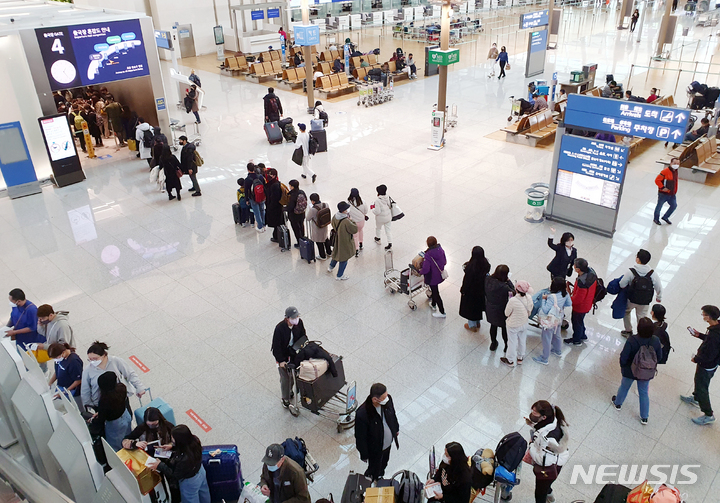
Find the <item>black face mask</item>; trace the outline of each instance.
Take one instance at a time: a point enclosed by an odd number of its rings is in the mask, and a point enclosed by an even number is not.
[[[155,430],[158,429],[158,425],[150,426],[152,425],[147,425],[149,429]]]
[[[542,417],[542,416],[538,414],[530,413],[529,418],[532,422],[536,424],[541,421]]]

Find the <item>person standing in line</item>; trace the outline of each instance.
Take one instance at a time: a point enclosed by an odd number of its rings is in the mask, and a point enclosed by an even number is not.
[[[431,289],[430,306],[433,312],[432,316],[438,318],[446,318],[443,302],[439,293],[439,285],[444,281],[443,272],[447,263],[446,254],[434,236],[429,236],[426,240],[427,248],[423,256],[423,264],[419,272],[424,277],[424,281]]]
[[[266,226],[274,228],[272,234],[270,241],[276,243],[279,241],[279,227],[285,224],[284,211],[283,207],[280,202],[282,195],[282,190],[277,171],[273,168],[266,169],[266,207],[265,222]]]
[[[126,146],[122,122],[122,106],[113,99],[109,97],[106,105],[104,109],[110,126],[111,126],[113,132],[117,138],[120,146]]]
[[[197,179],[197,166],[195,161],[196,145],[188,140],[187,136],[183,135],[178,139],[182,148],[180,156],[181,169],[184,173],[189,175],[192,185],[188,192],[192,192],[192,196],[202,196],[201,191]]]
[[[187,92],[185,100],[186,100],[186,107],[189,109],[188,112],[192,111],[194,115],[196,120],[195,124],[200,124],[201,122],[199,115],[199,92],[197,91],[197,87],[194,83]]]
[[[338,212],[332,219],[332,227],[335,231],[331,259],[330,263],[327,270],[331,274],[336,264],[339,264],[336,280],[345,280],[349,279],[345,272],[348,260],[355,255],[354,235],[358,230],[356,223],[349,216],[350,204],[345,201],[341,201],[337,204]]]
[[[265,179],[256,172],[256,166],[251,162],[246,165],[248,173],[244,181],[244,187],[245,195],[251,207],[257,225],[256,232],[265,232]],[[262,193],[262,200],[258,201],[256,193],[253,187],[255,185],[258,190],[256,191]]]
[[[306,212],[305,220],[310,222],[310,239],[317,244],[318,252],[318,258],[325,261],[332,252],[332,248],[329,238],[329,227],[332,221],[329,207],[327,203],[321,202],[317,193],[311,193],[310,198],[311,208]]]
[[[654,212],[654,217],[653,222],[657,225],[663,225],[660,221],[660,212],[665,203],[669,203],[669,207],[662,218],[667,224],[671,225],[670,216],[673,214],[677,207],[676,195],[678,190],[678,170],[680,163],[679,158],[674,158],[670,160],[670,165],[662,170],[655,180],[658,190],[658,200]]]
[[[75,353],[75,348],[70,346],[67,342],[50,344],[47,349],[48,355],[54,362],[54,374],[48,383],[51,387],[57,381],[57,386],[65,389],[73,396],[78,406],[78,410],[83,410],[83,406],[81,398],[81,390],[83,367],[84,365],[81,357]]]
[[[270,87],[267,94],[263,97],[265,122],[278,122],[283,115],[283,111],[280,99],[275,95],[274,88]]]
[[[373,212],[375,216],[376,226],[375,237],[374,239],[377,244],[381,244],[381,239],[380,237],[382,229],[384,228],[388,244],[384,249],[388,250],[392,248],[391,226],[392,217],[390,200],[387,194],[387,186],[383,184],[376,187],[377,194],[377,198],[370,208]]]
[[[177,158],[171,151],[169,146],[164,145],[162,149],[162,153],[160,157],[160,167],[162,168],[165,175],[166,189],[170,201],[176,198],[176,196],[171,195],[174,188],[179,202],[181,199],[181,191],[182,187],[180,178],[177,171],[181,171],[181,165]]]
[[[552,261],[548,264],[547,269],[550,272],[552,281],[556,277],[560,277],[564,278],[572,275],[574,261],[577,257],[577,251],[574,245],[574,235],[569,232],[563,233],[558,244],[554,244],[555,228],[551,228],[551,233],[548,239],[548,246],[555,252],[555,256]]]
[[[720,364],[720,325],[718,321],[720,317],[720,309],[713,305],[706,305],[701,308],[703,320],[708,323],[708,330],[703,333],[689,327],[693,336],[703,341],[691,361],[697,365],[694,380],[694,389],[692,395],[680,397],[683,402],[699,407],[704,415],[691,420],[697,425],[712,424],[715,420],[710,400],[709,389],[710,382]]]
[[[532,289],[527,281],[521,280],[515,284],[516,295],[509,299],[504,311],[508,335],[508,348],[505,356],[500,358],[500,362],[510,367],[522,364],[525,356],[528,319],[533,309],[533,302],[531,297]]]
[[[577,258],[574,263],[574,268],[578,276],[573,287],[568,281],[567,285],[571,290],[572,313],[571,320],[573,331],[573,337],[564,339],[564,343],[579,346],[586,340],[584,320],[585,316],[593,307],[595,293],[597,286],[597,276],[594,270],[590,268],[587,261],[582,258]]]
[[[635,9],[631,17],[630,30],[632,32],[634,32],[634,30],[638,21],[640,15],[638,9]]]
[[[651,316],[654,326],[654,335],[657,336],[661,343],[662,347],[662,358],[658,358],[658,364],[666,364],[671,350],[673,350],[671,345],[669,336],[667,332],[668,325],[666,321],[666,308],[661,304],[654,304],[651,309]]]
[[[136,128],[136,138],[138,149],[138,157],[147,161],[148,165],[152,168],[153,146],[155,141],[151,139],[151,144],[146,146],[144,139],[146,135],[144,134],[149,131],[149,137],[151,138],[154,136],[153,127],[141,117],[138,120],[138,124]]]
[[[56,313],[51,306],[47,304],[43,304],[37,308],[37,315],[38,319],[37,332],[46,339],[45,343],[38,343],[38,349],[47,349],[52,343],[67,343],[71,346],[75,346],[73,331],[69,323],[67,311],[60,311]]]
[[[97,117],[93,107],[90,105],[86,105],[84,108],[84,117],[88,125],[88,129],[91,136],[94,138],[96,147],[104,146],[102,140],[102,134],[97,124]]]
[[[509,60],[506,50],[505,46],[502,46],[500,52],[496,58],[496,62],[499,62],[500,69],[500,73],[498,79],[505,77],[505,66],[508,64]]]
[[[303,153],[302,164],[303,172],[301,175],[304,180],[310,175],[313,184],[316,180],[317,176],[310,166],[313,155],[310,150],[310,136],[306,129],[306,125],[303,123],[298,123],[299,132],[296,141],[302,148]]]
[[[97,124],[100,129],[102,134],[106,139],[110,138],[108,125],[109,123],[108,118],[104,110],[105,106],[105,101],[101,98],[96,101],[94,105],[97,119],[98,120]]]
[[[508,337],[506,323],[505,309],[509,299],[515,294],[515,287],[509,279],[509,266],[500,263],[496,268],[492,275],[485,277],[485,284],[486,306],[487,321],[491,324],[490,331],[491,340],[490,351],[494,351],[498,348],[497,333],[498,328],[501,328],[501,332],[504,343],[504,352],[507,352],[508,346]]]
[[[431,477],[426,483],[426,488],[432,484],[440,484],[441,493],[429,499],[428,502],[439,503],[467,503],[471,501],[472,481],[472,470],[468,462],[468,458],[461,444],[457,442],[451,442],[446,445],[440,462],[435,473],[430,475]]]
[[[118,451],[122,448],[122,440],[131,433],[132,416],[126,407],[127,391],[126,386],[118,381],[118,376],[112,371],[106,371],[98,377],[97,383],[100,391],[99,401],[96,407],[97,411],[87,422],[97,421],[104,426],[104,438],[113,450]]]
[[[652,270],[648,264],[651,258],[651,253],[641,248],[636,255],[636,265],[628,270],[621,279],[619,285],[621,289],[627,288],[627,303],[624,318],[624,330],[620,333],[624,337],[629,337],[632,333],[632,311],[636,310],[636,316],[638,320],[647,316],[650,305],[653,299],[653,290],[656,294],[656,301],[661,303],[662,291],[662,284],[659,275]]]
[[[296,352],[293,345],[306,337],[306,332],[298,310],[295,306],[290,306],[285,311],[284,319],[276,325],[273,335],[271,350],[277,364],[280,378],[282,406],[286,408],[289,406],[289,401],[292,397],[291,382],[289,371],[287,367],[288,362],[292,361],[295,356]]]
[[[485,256],[484,249],[478,245],[472,248],[471,259],[463,265],[464,273],[462,285],[460,290],[461,296],[459,312],[460,316],[468,320],[468,322],[464,324],[464,328],[473,332],[478,332],[480,328],[480,322],[483,318],[483,314],[486,305],[485,298],[485,279],[489,273],[491,266]]]
[[[109,347],[103,342],[95,341],[87,350],[89,365],[84,367],[82,376],[81,393],[82,401],[84,406],[96,407],[100,397],[100,389],[98,383],[98,378],[104,373],[108,371],[112,371],[125,382],[131,384],[134,389],[137,396],[141,397],[145,394],[146,389],[133,369],[126,364],[121,358],[109,355],[108,352]]]
[[[348,200],[350,206],[349,213],[350,217],[357,226],[358,230],[353,236],[355,244],[355,256],[359,257],[359,252],[363,250],[363,231],[366,221],[370,218],[367,216],[368,210],[367,206],[361,199],[358,188],[352,188]]]
[[[534,469],[557,466],[557,474],[552,476],[553,469],[543,471],[548,472],[548,477],[535,476],[535,503],[547,503],[555,501],[552,491],[552,485],[569,458],[568,446],[570,441],[568,426],[569,426],[561,409],[544,400],[541,400],[533,404],[526,422],[531,428],[531,439],[528,450]]]
[[[356,447],[362,461],[368,463],[368,467],[364,473],[365,477],[370,477],[374,482],[383,477],[386,468],[389,461],[391,447],[394,441],[397,449],[399,449],[398,437],[399,431],[399,423],[397,419],[392,398],[388,393],[385,384],[376,383],[371,386],[369,395],[363,404],[359,406],[356,413],[355,430]]]
[[[45,343],[45,338],[37,332],[38,317],[37,313],[38,309],[31,301],[27,300],[23,290],[17,288],[9,291],[9,301],[12,306],[11,314],[6,326],[12,328],[4,334],[15,342],[19,351],[26,351],[29,345],[35,343]]]
[[[659,338],[654,335],[655,328],[651,319],[645,317],[638,319],[637,330],[637,336],[630,335],[624,346],[620,356],[620,364],[622,380],[617,392],[611,399],[613,405],[616,410],[620,410],[633,383],[636,382],[638,391],[640,408],[640,421],[642,425],[647,425],[649,416],[649,398],[648,394],[649,382],[652,378],[647,379],[637,375],[633,368],[636,356],[643,346],[648,346],[653,349],[656,357],[656,363],[662,359],[662,347]]]
[[[560,276],[553,278],[550,288],[550,293],[542,295],[542,303],[538,314],[544,317],[548,320],[546,326],[541,320],[542,334],[542,355],[539,357],[533,357],[533,361],[545,365],[549,365],[549,357],[551,353],[558,357],[562,357],[562,342],[561,329],[565,314],[564,309],[572,306],[570,295],[567,292],[567,287],[565,278]]]
[[[261,474],[261,493],[268,498],[269,503],[311,503],[304,469],[286,455],[283,447],[279,444],[271,444],[266,450],[265,456],[262,458],[263,466]]]
[[[289,200],[286,207],[288,218],[297,242],[293,247],[298,248],[300,239],[305,237],[305,231],[304,227],[305,217],[305,212],[307,208],[307,197],[304,191],[300,190],[298,180],[293,179],[288,182],[290,189],[289,194]]]

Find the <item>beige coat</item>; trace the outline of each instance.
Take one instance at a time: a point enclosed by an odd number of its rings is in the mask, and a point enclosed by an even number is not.
[[[320,202],[319,204],[308,207],[305,219],[310,222],[310,239],[314,242],[325,242],[328,238],[330,225],[323,228],[318,227],[315,221],[318,209],[328,207],[327,203]]]

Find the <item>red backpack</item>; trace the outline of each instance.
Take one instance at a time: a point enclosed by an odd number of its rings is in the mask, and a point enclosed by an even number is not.
[[[262,182],[259,178],[255,178],[252,183],[252,190],[253,200],[257,203],[261,203],[265,201],[266,197],[264,188],[264,184]]]

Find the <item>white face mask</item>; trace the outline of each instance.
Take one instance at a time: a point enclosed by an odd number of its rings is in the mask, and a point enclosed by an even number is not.
[[[102,360],[93,360],[89,362],[93,367],[97,367],[101,364]]]
[[[379,402],[381,406],[382,405],[386,405],[389,401],[389,396],[385,396],[387,397],[383,400]]]
[[[65,359],[62,356],[61,357],[53,359],[55,363],[60,363]]]
[[[450,458],[443,454],[442,459],[443,462],[449,465],[450,463]]]
[[[16,304],[10,301],[9,302],[11,308],[17,307]]]
[[[294,326],[298,325],[299,321],[299,317],[295,318],[291,318],[289,319],[289,323]]]

